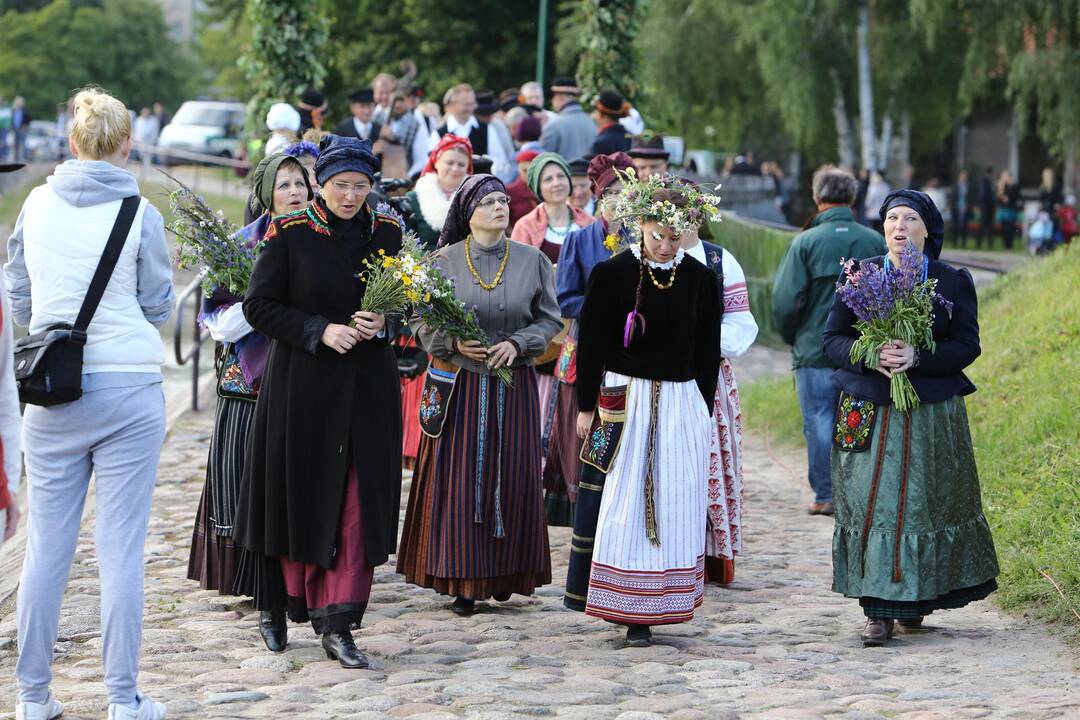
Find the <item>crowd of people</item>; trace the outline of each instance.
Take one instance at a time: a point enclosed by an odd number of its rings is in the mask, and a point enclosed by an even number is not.
[[[1003,170],[996,174],[992,167],[986,166],[977,180],[973,180],[968,170],[961,169],[950,187],[945,187],[937,177],[929,177],[924,184],[917,182],[913,165],[904,167],[900,185],[905,189],[920,190],[929,196],[950,227],[953,242],[961,249],[967,247],[970,235],[975,249],[994,249],[996,236],[1001,235],[1004,250],[1013,250],[1018,237],[1027,237],[1027,250],[1033,253],[1046,252],[1061,244],[1069,244],[1079,233],[1075,195],[1064,193],[1062,179],[1051,166],[1044,168],[1038,188],[1038,203],[1025,204],[1021,197],[1021,188],[1018,180],[1010,170]],[[883,200],[893,189],[884,177],[883,172],[861,170],[858,175],[859,185],[854,207],[859,222],[881,232],[884,228],[876,213]]]
[[[393,554],[407,582],[451,598],[448,611],[464,616],[553,582],[548,526],[573,527],[563,605],[625,628],[627,646],[649,647],[654,627],[691,621],[709,583],[731,584],[744,536],[741,397],[730,359],[745,353],[758,336],[744,275],[731,251],[702,238],[719,200],[707,189],[671,173],[662,140],[618,130],[631,111],[616,91],[603,91],[586,114],[573,78],[556,78],[549,112],[538,87],[525,85],[498,110],[520,118],[509,131],[514,155],[470,87],[458,84],[444,95],[447,118],[437,126],[415,114],[393,77],[353,93],[353,118],[330,133],[320,130],[326,102],[309,92],[294,110],[302,119],[251,171],[250,219],[235,239],[259,250],[247,291],[214,287],[199,318],[219,345],[217,402],[204,486],[193,527],[188,578],[223,594],[250,597],[267,650],[284,652],[292,623],[310,623],[327,656],[349,669],[369,666],[353,635],[370,603],[374,570]],[[928,194],[904,190],[884,197],[879,212],[886,238],[855,223],[856,179],[828,166],[814,175],[815,223],[790,246],[776,291],[778,322],[794,348],[817,516],[835,514],[834,590],[860,601],[868,620],[861,637],[867,646],[887,643],[896,620],[910,629],[928,613],[983,598],[995,589],[996,557],[982,508],[962,397],[975,389],[962,372],[979,354],[977,312],[971,276],[939,262],[944,223]],[[111,234],[127,237],[86,338],[81,398],[49,408],[29,405],[22,425],[30,510],[26,558],[18,595],[18,720],[55,719],[64,709],[50,689],[53,646],[91,469],[97,478],[97,548],[101,577],[104,677],[111,719],[160,720],[166,709],[137,689],[143,594],[143,548],[164,427],[159,334],[174,300],[163,222],[126,169],[134,130],[124,104],[97,89],[75,95],[70,159],[29,195],[10,240],[1,344],[11,345],[8,317],[38,333],[75,315]],[[841,256],[888,264],[910,243],[925,253],[925,270],[953,308],[934,317],[935,351],[890,342],[873,368],[849,361],[855,319],[832,292]],[[363,310],[366,266],[399,252],[407,232],[415,233],[464,306],[472,309],[488,343],[461,339],[419,312],[408,317]],[[381,168],[392,162],[389,137],[400,142],[400,167],[420,168],[405,216],[375,198]],[[906,370],[924,400],[916,411],[890,412],[889,377]],[[2,412],[6,483],[17,483],[19,446],[7,433],[19,418]],[[427,371],[402,379],[397,359],[404,344],[424,359]],[[404,464],[414,468],[403,526],[398,530]],[[14,400],[14,383],[0,364],[2,401]],[[137,208],[128,230],[115,215],[133,201]]]

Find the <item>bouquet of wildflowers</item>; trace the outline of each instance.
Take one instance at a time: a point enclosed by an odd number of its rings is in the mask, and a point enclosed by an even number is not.
[[[469,308],[455,295],[453,281],[445,277],[429,255],[430,261],[427,273],[429,280],[424,296],[415,306],[416,312],[429,327],[460,341],[477,341],[486,346],[490,346],[490,341],[481,327],[474,308]],[[508,366],[504,366],[493,370],[493,374],[507,386],[512,386],[512,371]]]
[[[366,286],[360,310],[386,315],[391,314],[405,314],[408,307],[415,305],[430,294],[427,288],[429,280],[424,257],[415,234],[407,231],[403,237],[402,249],[395,255],[388,255],[380,248],[377,257],[364,259],[365,269],[356,275]]]
[[[177,187],[169,194],[170,212],[173,219],[167,227],[178,239],[177,266],[182,269],[197,267],[204,271],[203,289],[208,298],[216,287],[226,288],[232,295],[243,296],[248,288],[259,247],[248,247],[246,239],[238,233],[238,228],[229,223],[222,212],[213,210],[204,199],[176,178],[162,171]]]
[[[953,304],[935,292],[937,280],[926,276],[928,262],[924,254],[909,242],[901,255],[899,267],[880,267],[873,263],[863,263],[858,271],[854,271],[854,261],[849,259],[843,263],[845,278],[843,283],[837,283],[837,292],[842,302],[850,308],[857,318],[855,325],[860,334],[849,352],[852,363],[862,362],[868,367],[877,367],[883,346],[896,340],[933,352],[936,347],[932,334],[934,304],[940,304],[951,314]],[[918,407],[920,400],[906,373],[893,371],[890,383],[890,397],[897,410],[906,411]]]

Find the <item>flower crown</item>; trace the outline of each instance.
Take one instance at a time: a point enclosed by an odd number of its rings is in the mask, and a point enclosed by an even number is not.
[[[694,184],[671,174],[655,175],[644,181],[639,180],[633,167],[625,171],[615,170],[624,186],[614,202],[615,216],[629,224],[637,226],[641,221],[650,220],[672,228],[679,233],[695,229],[707,220],[720,221],[719,205],[721,196],[705,192]],[[660,190],[676,191],[686,199],[686,203],[680,207],[667,200],[653,200]]]

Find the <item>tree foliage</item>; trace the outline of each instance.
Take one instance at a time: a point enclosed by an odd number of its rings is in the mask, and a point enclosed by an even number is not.
[[[247,107],[247,121],[250,130],[261,134],[264,130],[262,125],[266,112],[273,103],[279,101],[294,102],[306,87],[321,87],[326,75],[326,58],[329,22],[318,0],[250,0],[249,15],[252,25],[251,45],[240,59],[240,66],[248,80],[250,97]]]
[[[643,7],[642,0],[582,0],[581,13],[583,36],[585,43],[577,68],[577,78],[586,99],[594,97],[604,88],[614,87],[630,100],[634,100],[638,93],[637,65],[638,51],[635,43],[638,33]]]
[[[0,94],[9,98],[17,94],[26,98],[31,113],[43,117],[52,117],[57,104],[66,101],[75,89],[91,84],[102,87],[134,109],[160,101],[170,106],[184,98],[193,73],[193,62],[170,37],[159,5],[151,0],[104,0],[100,5],[74,4],[68,0],[54,0],[41,8],[21,13],[10,10],[0,18]]]
[[[1080,15],[1080,0],[910,0],[912,15],[932,46],[943,48],[956,59],[958,67],[958,100],[964,110],[970,109],[979,99],[996,92],[1002,84],[1020,122],[1022,132],[1032,128],[1051,149],[1061,154],[1080,140]]]
[[[472,0],[467,3],[454,3],[443,0],[343,0],[334,6],[331,61],[333,70],[327,90],[343,106],[345,94],[359,87],[367,86],[378,72],[399,73],[399,62],[411,59],[418,68],[417,82],[424,86],[429,98],[438,100],[447,88],[462,82],[499,91],[506,88],[519,86],[534,76],[539,0],[508,3],[503,0]],[[549,34],[547,58],[551,61],[554,41]]]

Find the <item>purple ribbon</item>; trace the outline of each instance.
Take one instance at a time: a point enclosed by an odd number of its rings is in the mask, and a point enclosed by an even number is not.
[[[635,326],[640,322],[641,332],[644,333],[646,324],[644,318],[636,309],[628,313],[624,328],[624,348],[628,348],[632,338]]]

